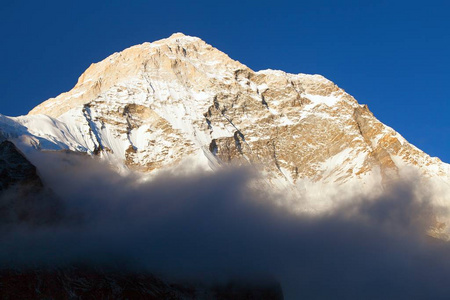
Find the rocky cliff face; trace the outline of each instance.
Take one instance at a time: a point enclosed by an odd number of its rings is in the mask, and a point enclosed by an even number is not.
[[[297,189],[304,181],[352,187],[363,190],[381,187],[410,168],[427,178],[432,178],[447,187],[450,180],[450,167],[436,158],[432,158],[409,143],[392,129],[378,121],[365,105],[361,105],[351,96],[330,81],[319,75],[293,74],[272,70],[254,71],[197,38],[174,33],[170,38],[129,48],[89,67],[72,90],[44,102],[32,110],[28,116],[13,118],[2,117],[4,128],[16,128],[9,131],[23,150],[30,146],[43,150],[67,149],[101,156],[122,168],[148,172],[176,166],[187,160],[206,169],[214,169],[223,164],[231,163],[262,166],[268,180],[272,186],[287,186]]]

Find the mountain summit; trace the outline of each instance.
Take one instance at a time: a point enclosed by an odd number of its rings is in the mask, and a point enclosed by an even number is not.
[[[409,143],[399,134],[376,119],[366,105],[361,105],[350,95],[321,75],[291,74],[275,70],[254,71],[198,38],[177,33],[166,39],[134,46],[90,66],[81,76],[73,89],[38,105],[26,117],[0,117],[0,127],[5,137],[12,141],[25,153],[31,149],[44,150],[69,150],[99,156],[125,170],[135,170],[146,173],[168,168],[174,168],[187,161],[204,169],[213,170],[229,163],[261,167],[270,186],[311,193],[324,186],[333,186],[345,191],[351,190],[369,194],[412,172],[444,189],[449,189],[450,166],[428,155]],[[328,204],[312,205],[315,211],[332,205],[333,199]],[[450,203],[444,194],[436,202]]]

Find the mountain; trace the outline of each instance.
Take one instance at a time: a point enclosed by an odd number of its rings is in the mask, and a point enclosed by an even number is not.
[[[266,261],[285,266],[281,268],[281,284],[306,290],[311,283],[314,286],[314,273],[329,274],[308,261],[323,261],[323,265],[336,265],[337,276],[326,282],[352,282],[342,289],[354,290],[354,277],[342,276],[341,260],[345,268],[356,268],[357,277],[369,280],[362,290],[365,295],[367,286],[377,286],[381,279],[399,275],[382,273],[375,285],[370,281],[371,276],[360,276],[358,266],[374,271],[364,263],[386,261],[385,266],[394,266],[391,254],[409,265],[422,261],[433,262],[449,255],[439,256],[434,245],[442,241],[422,242],[424,227],[429,235],[449,240],[450,208],[450,165],[430,156],[412,145],[393,129],[379,122],[366,105],[361,105],[351,95],[321,75],[289,74],[282,71],[264,70],[256,72],[199,39],[178,33],[164,40],[136,45],[92,65],[80,77],[74,88],[33,108],[27,116],[9,117],[0,114],[0,235],[9,242],[0,247],[0,262],[10,262],[12,256],[20,263],[33,262],[31,269],[0,269],[0,293],[12,298],[82,297],[87,293],[106,298],[144,298],[199,299],[202,292],[207,299],[279,299],[283,297],[278,284],[270,283],[248,289],[244,284],[212,287],[196,282],[193,286],[140,272],[112,272],[93,266],[112,263],[115,267],[128,259],[147,271],[146,266],[161,266],[178,274],[179,270],[204,270],[220,273],[230,260],[232,275],[252,274],[265,271],[264,266],[276,274],[280,270]],[[258,175],[248,183],[236,173],[214,177],[230,165],[256,170]],[[241,198],[267,199],[259,196],[266,193],[276,206],[254,206],[241,203]],[[33,230],[24,230],[2,225],[31,223]],[[340,258],[343,253],[350,255],[351,258],[333,260],[334,248]],[[87,269],[76,269],[76,263],[88,263]],[[353,254],[364,249],[357,264]],[[310,223],[310,215],[326,216]],[[421,252],[429,246],[433,259]],[[317,259],[316,248],[303,245],[321,245]],[[343,242],[334,238],[343,232]],[[166,174],[181,174],[181,179]],[[416,287],[417,276],[410,285]],[[109,175],[111,165],[116,171]],[[369,246],[376,250],[364,252]]]
[[[294,193],[307,192],[332,186],[339,190],[369,195],[381,190],[392,181],[412,173],[444,190],[450,189],[450,165],[428,155],[409,143],[399,134],[376,119],[366,105],[361,105],[350,95],[321,75],[293,74],[272,70],[254,71],[198,38],[177,33],[166,39],[131,47],[89,67],[81,76],[73,89],[34,107],[27,116],[13,117],[0,116],[0,127],[4,135],[25,153],[34,150],[68,150],[96,155],[109,161],[122,171],[133,170],[148,173],[168,168],[174,168],[187,161],[193,166],[213,170],[229,163],[261,167],[270,187],[284,188]],[[295,208],[301,210],[321,211],[331,208],[338,197],[331,201],[317,206],[315,202]],[[449,203],[449,198],[441,195],[436,201],[440,203]]]

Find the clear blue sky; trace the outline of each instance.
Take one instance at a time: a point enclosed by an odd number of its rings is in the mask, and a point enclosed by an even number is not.
[[[190,1],[84,1],[26,1],[2,0],[0,7],[1,53],[0,84],[1,96],[0,113],[12,116],[26,114],[32,107],[49,98],[71,89],[79,76],[92,62],[96,62],[115,52],[136,44],[168,37],[175,31],[199,37],[255,70],[270,68],[295,73],[315,73],[324,75],[351,94],[361,103],[365,103],[379,119],[399,132],[412,143],[431,155],[450,163],[450,6],[449,1],[331,1]]]

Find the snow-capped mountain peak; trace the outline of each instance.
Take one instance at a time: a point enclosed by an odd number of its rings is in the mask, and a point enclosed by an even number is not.
[[[291,74],[274,70],[254,71],[198,38],[177,33],[166,39],[134,46],[112,55],[100,62],[91,65],[81,76],[73,89],[48,100],[31,110],[29,115],[15,118],[1,116],[0,125],[5,134],[25,152],[30,149],[49,150],[65,149],[101,156],[123,169],[132,169],[146,173],[177,166],[186,160],[205,169],[214,169],[231,162],[239,164],[261,166],[266,174],[270,185],[304,189],[305,182],[351,187],[367,191],[384,185],[411,169],[447,187],[450,180],[450,167],[436,158],[432,158],[406,141],[402,136],[376,119],[366,105],[361,105],[350,95],[321,75]]]

